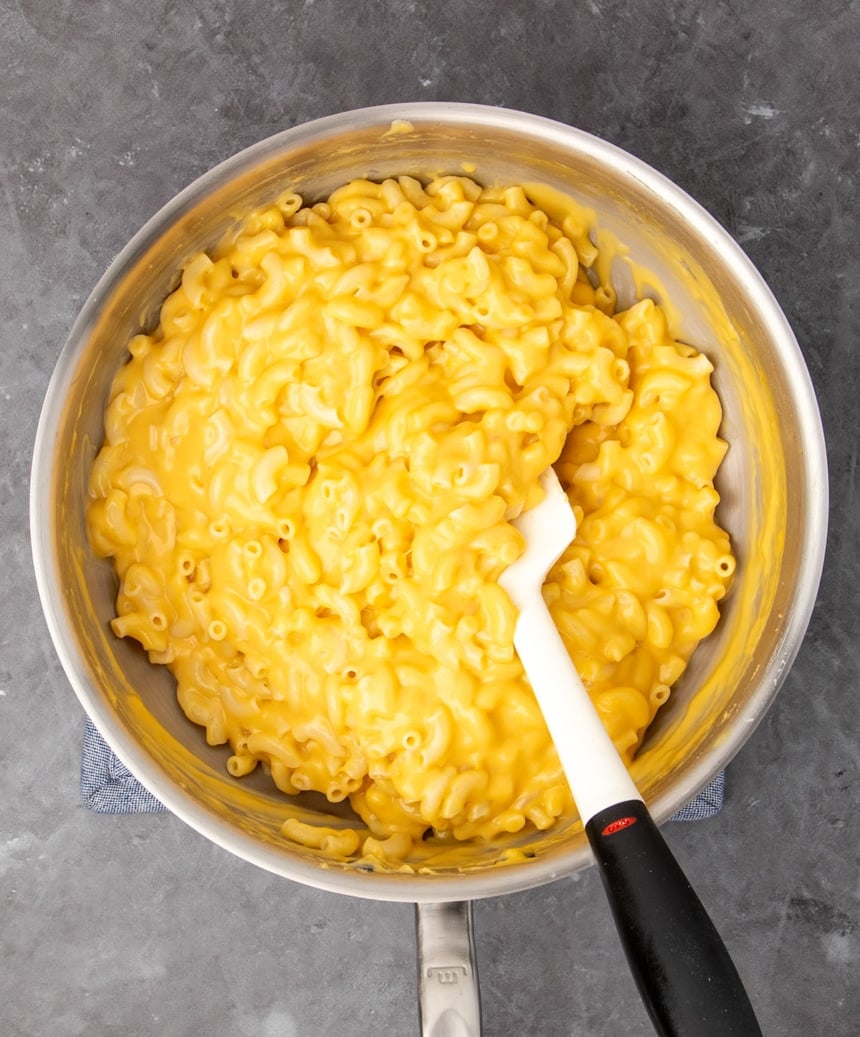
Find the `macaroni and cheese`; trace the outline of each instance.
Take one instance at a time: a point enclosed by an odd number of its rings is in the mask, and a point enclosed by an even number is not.
[[[727,535],[714,521],[714,476],[726,448],[717,435],[722,414],[705,356],[672,340],[659,306],[647,299],[617,314],[612,287],[599,281],[588,219],[572,204],[564,218],[550,219],[519,186],[484,188],[466,177],[445,176],[423,184],[412,178],[351,182],[314,206],[290,191],[250,217],[216,249],[190,259],[153,332],[131,340],[129,361],[115,377],[105,417],[105,440],[91,471],[88,529],[95,552],[113,560],[119,579],[115,635],[134,638],[176,677],[180,706],[213,745],[230,743],[229,772],[239,778],[262,765],[285,794],[314,790],[350,803],[368,830],[318,830],[287,820],[284,835],[343,857],[400,862],[427,833],[462,840],[551,825],[575,809],[549,735],[513,647],[514,609],[497,579],[523,548],[510,520],[537,499],[539,473],[553,463],[577,512],[578,536],[551,573],[543,591],[563,638],[617,747],[629,758],[700,640],[712,631],[735,565]]]

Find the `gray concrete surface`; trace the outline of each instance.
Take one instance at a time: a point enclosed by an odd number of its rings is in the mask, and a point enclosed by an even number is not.
[[[710,909],[743,973],[767,1035],[849,1035],[858,1033],[858,683],[860,595],[857,476],[859,356],[857,211],[858,123],[857,45],[860,13],[856,0],[502,2],[228,2],[224,0],[0,0],[0,667],[0,1035],[230,1035],[234,1037],[361,1037],[417,1034],[412,909],[346,899],[295,886],[233,858],[170,816],[104,817],[83,809],[77,788],[82,714],[54,655],[38,606],[29,553],[26,497],[31,446],[44,389],[73,317],[114,253],[163,202],[212,164],[276,130],[337,110],[405,99],[463,99],[534,111],[583,128],[625,147],[676,180],[728,227],[763,272],[796,330],[820,398],[829,446],[832,494],[829,553],[820,599],[802,652],[773,710],[730,768],[727,808],[710,823],[667,826],[667,837]],[[477,905],[476,924],[487,1036],[635,1037],[651,1032],[622,959],[593,872],[531,892]]]

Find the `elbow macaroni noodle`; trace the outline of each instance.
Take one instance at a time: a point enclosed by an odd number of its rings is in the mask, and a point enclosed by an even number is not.
[[[92,467],[87,527],[96,553],[112,558],[120,581],[113,632],[136,639],[176,677],[180,706],[213,745],[230,743],[229,773],[240,778],[262,764],[285,794],[317,789],[335,803],[347,798],[370,832],[318,829],[287,820],[284,836],[341,857],[397,863],[431,828],[439,838],[485,839],[531,825],[544,830],[575,810],[552,743],[513,648],[514,609],[496,579],[523,547],[510,520],[536,500],[539,473],[553,463],[577,512],[578,536],[550,574],[543,591],[563,637],[616,745],[629,760],[699,641],[712,631],[735,565],[727,535],[714,523],[714,476],[726,448],[717,435],[721,412],[706,357],[670,339],[661,309],[648,299],[616,314],[611,287],[596,282],[588,221],[575,209],[555,223],[517,186],[484,189],[466,177],[352,182],[312,207],[291,191],[252,216],[212,253],[194,256],[162,309],[158,329],[130,341],[131,360],[116,375],[105,417],[105,441]]]

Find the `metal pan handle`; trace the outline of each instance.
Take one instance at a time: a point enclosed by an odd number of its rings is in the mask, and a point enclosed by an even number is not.
[[[420,903],[416,905],[416,921],[419,985],[419,1005],[422,1037],[481,1037],[481,1015],[472,921],[472,903],[467,901],[447,903]]]

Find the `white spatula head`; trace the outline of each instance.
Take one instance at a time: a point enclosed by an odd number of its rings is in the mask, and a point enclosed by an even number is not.
[[[499,581],[519,613],[514,633],[514,645],[541,709],[584,824],[597,813],[617,803],[641,798],[592,703],[542,596],[542,587],[548,571],[575,537],[576,524],[570,503],[553,470],[549,468],[540,476],[545,495],[541,502],[521,514],[514,524],[523,535],[526,543],[523,555],[502,574]]]
[[[573,540],[576,533],[576,521],[568,498],[553,469],[549,467],[542,473],[540,482],[545,495],[540,503],[522,512],[513,524],[524,537],[526,546],[522,556],[505,570],[499,582],[520,612],[526,604],[541,587],[550,569]]]

